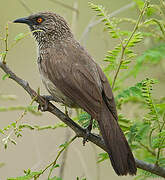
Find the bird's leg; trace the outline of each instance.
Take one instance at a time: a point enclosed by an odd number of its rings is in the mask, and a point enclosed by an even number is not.
[[[50,95],[44,95],[42,96],[45,100],[45,104],[43,106],[39,105],[38,106],[38,110],[41,110],[42,112],[47,111],[49,102],[50,101],[58,102],[59,101],[52,96]]]
[[[83,138],[83,144],[85,147],[85,144],[88,140],[89,135],[92,129],[93,119],[91,116],[90,121],[88,127],[84,130],[86,130],[86,137]]]

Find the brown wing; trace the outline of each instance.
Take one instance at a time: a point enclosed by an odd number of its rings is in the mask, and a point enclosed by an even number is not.
[[[98,71],[102,84],[103,88],[103,92],[102,95],[106,104],[108,107],[108,108],[111,112],[115,119],[118,120],[117,112],[116,107],[116,106],[112,90],[108,81],[108,80],[102,70],[98,65],[97,67]]]
[[[66,96],[86,111],[90,114],[91,114],[93,118],[98,118],[96,117],[99,111],[102,103],[102,97],[101,90],[96,81],[96,79],[94,75],[94,70],[92,70],[91,65],[89,62],[89,56],[86,54],[84,54],[84,50],[80,48],[77,48],[77,45],[73,46],[65,44],[65,47],[62,43],[61,45],[62,46],[57,49],[57,47],[49,50],[49,58],[45,61],[48,75],[48,77],[59,90]],[[77,52],[80,51],[82,52]]]
[[[50,55],[49,60],[46,61],[46,67],[50,67],[47,70],[49,79],[54,83],[57,88],[61,90],[62,93],[73,101],[87,112],[92,115],[93,118],[98,119],[97,116],[99,113],[102,105],[103,99],[102,95],[105,94],[105,98],[108,98],[107,102],[109,105],[109,107],[114,105],[112,92],[107,79],[102,71],[98,66],[81,46],[77,43],[69,43],[69,46],[66,42],[64,47],[63,43],[58,49],[50,49]],[[115,112],[112,107],[113,114],[117,117],[116,110]]]

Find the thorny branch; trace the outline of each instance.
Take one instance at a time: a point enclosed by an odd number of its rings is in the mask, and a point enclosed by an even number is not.
[[[0,67],[5,73],[9,75],[9,78],[13,80],[23,88],[31,97],[33,100],[35,97],[35,101],[42,106],[43,105],[46,103],[44,98],[42,96],[38,95],[36,91],[31,88],[28,82],[18,77],[7,65],[8,64],[3,63],[3,61],[0,57]],[[75,132],[76,136],[77,137],[81,137],[85,138],[86,136],[86,131],[80,126],[67,116],[55,106],[51,103],[49,101],[47,111],[53,114],[57,117],[67,125]],[[153,164],[146,163],[146,162],[136,159],[135,159],[137,167],[141,169],[145,170],[152,173],[165,178],[165,168],[157,166]],[[99,147],[104,150],[107,151],[105,144],[101,137],[92,133],[90,133],[88,139],[88,140],[92,142]]]

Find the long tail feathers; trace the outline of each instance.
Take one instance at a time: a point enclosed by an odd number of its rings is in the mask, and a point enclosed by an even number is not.
[[[109,156],[111,161],[111,163],[115,171],[119,176],[121,175],[125,175],[129,174],[131,175],[135,175],[137,170],[136,167],[134,158],[130,148],[126,139],[123,133],[116,120],[111,113],[106,105],[107,104],[104,104],[100,116],[99,120],[98,120],[101,133],[107,147]]]

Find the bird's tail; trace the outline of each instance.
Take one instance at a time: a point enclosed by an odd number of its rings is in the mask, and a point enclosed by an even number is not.
[[[108,152],[111,162],[112,165],[115,171],[119,176],[121,175],[125,175],[129,174],[131,175],[135,175],[137,170],[135,163],[135,161],[133,155],[126,139],[121,129],[118,124],[118,123],[106,105],[104,103],[100,117],[98,121],[101,133],[107,147]]]

